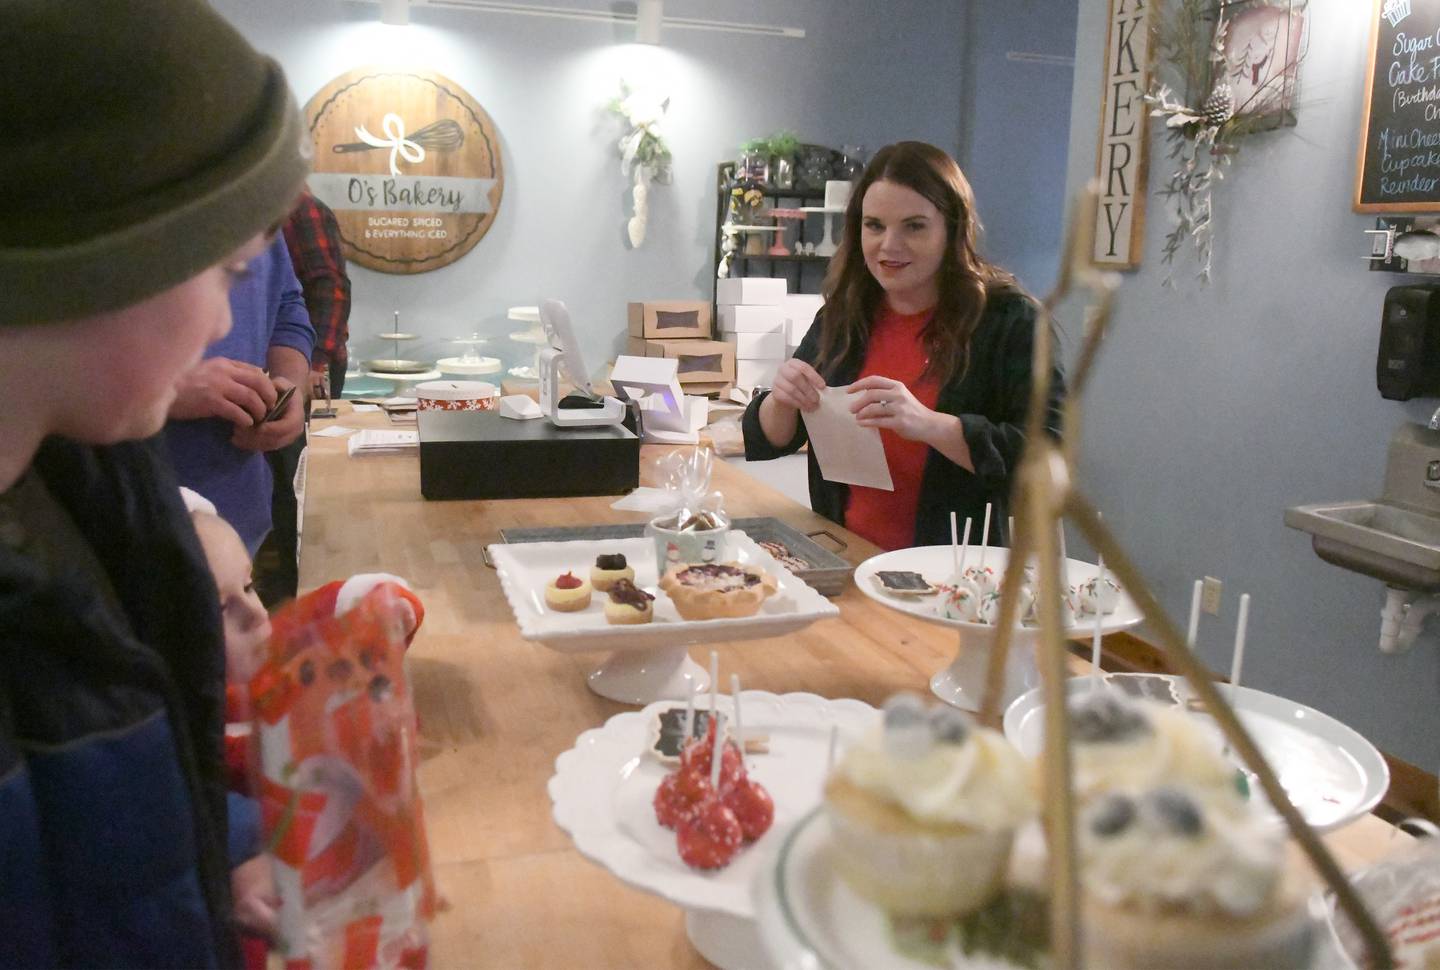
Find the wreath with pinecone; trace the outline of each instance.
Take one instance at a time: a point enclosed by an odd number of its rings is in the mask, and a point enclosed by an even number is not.
[[[1172,285],[1175,260],[1189,240],[1199,265],[1197,276],[1202,284],[1210,282],[1213,245],[1213,190],[1238,149],[1238,140],[1253,132],[1275,126],[1274,118],[1246,113],[1249,104],[1237,105],[1227,74],[1226,41],[1229,25],[1222,5],[1209,39],[1200,36],[1214,7],[1203,0],[1183,0],[1169,16],[1162,16],[1154,22],[1152,42],[1160,61],[1185,78],[1187,89],[1210,92],[1197,108],[1182,101],[1167,83],[1157,83],[1145,99],[1152,105],[1151,116],[1165,118],[1171,174],[1159,193],[1168,202],[1174,224],[1162,248],[1162,262],[1169,268],[1164,285]]]

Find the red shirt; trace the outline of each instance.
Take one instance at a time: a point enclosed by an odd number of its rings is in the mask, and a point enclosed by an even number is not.
[[[914,544],[915,519],[923,471],[930,449],[926,443],[905,439],[889,429],[881,428],[880,433],[894,487],[892,491],[850,485],[845,520],[846,527],[886,550],[910,547]],[[872,328],[859,378],[876,375],[902,381],[922,405],[933,410],[937,403],[941,383],[932,378],[920,379],[928,360],[921,336],[932,310],[912,315],[902,315],[883,305]]]

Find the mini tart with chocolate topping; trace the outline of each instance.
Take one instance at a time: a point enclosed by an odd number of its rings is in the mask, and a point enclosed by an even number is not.
[[[588,581],[575,576],[572,572],[567,572],[548,583],[545,590],[545,603],[553,610],[564,612],[571,612],[585,609],[591,603],[592,587]]]
[[[595,591],[608,592],[618,580],[634,581],[634,569],[627,562],[626,557],[622,554],[603,554],[597,557],[595,563],[590,572],[590,582]]]
[[[681,617],[687,620],[700,620],[727,617],[743,617],[755,614],[763,601],[778,590],[776,580],[758,566],[729,563],[708,563],[674,567],[666,572],[659,585],[670,597]]]
[[[649,623],[653,618],[653,605],[655,596],[636,586],[630,579],[622,578],[616,580],[609,586],[609,597],[603,609],[607,623],[620,625]]]

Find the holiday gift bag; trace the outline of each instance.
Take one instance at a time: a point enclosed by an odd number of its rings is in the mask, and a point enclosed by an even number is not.
[[[249,684],[254,721],[253,790],[261,802],[263,830],[281,903],[277,946],[288,970],[358,970],[362,968],[425,967],[427,959],[427,923],[434,915],[436,899],[416,778],[414,712],[404,668],[405,611],[398,596],[382,586],[341,616],[306,606],[304,599],[276,615],[265,662]]]

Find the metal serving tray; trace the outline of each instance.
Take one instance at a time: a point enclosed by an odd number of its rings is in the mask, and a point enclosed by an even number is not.
[[[794,572],[795,576],[825,596],[839,595],[846,587],[854,570],[853,566],[835,553],[819,545],[812,537],[824,535],[844,550],[846,543],[828,531],[822,530],[807,535],[773,517],[752,517],[732,520],[731,527],[743,531],[755,542],[770,541],[779,543],[788,549],[793,556],[807,563],[808,568]],[[499,530],[503,543],[514,543],[624,539],[644,536],[644,524],[597,525],[599,526],[507,528]]]

